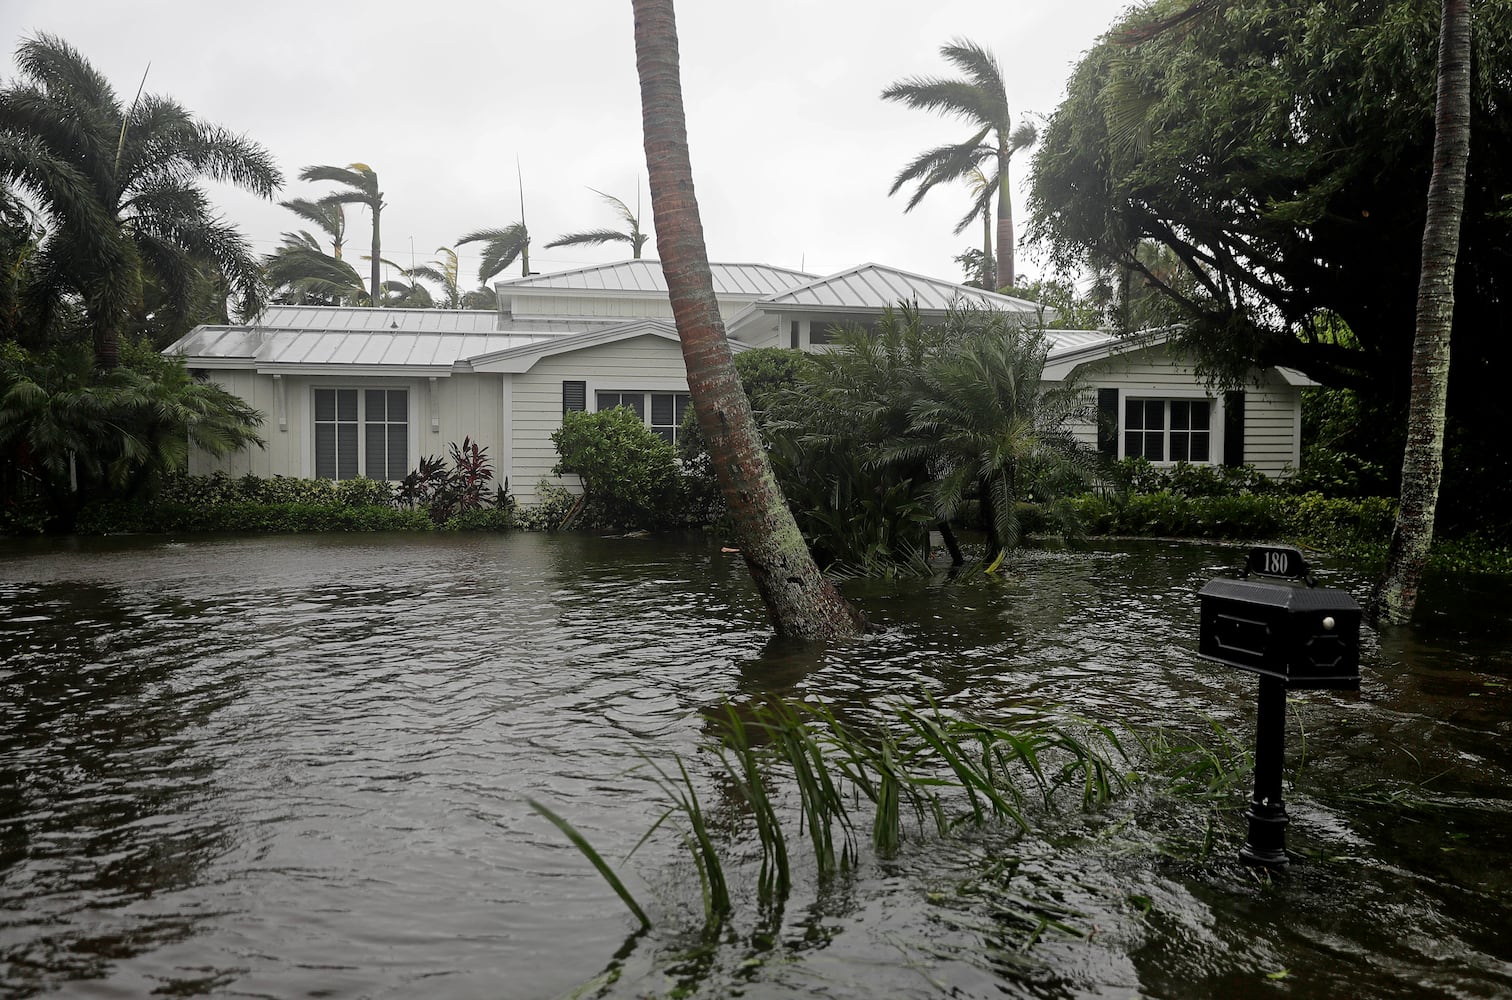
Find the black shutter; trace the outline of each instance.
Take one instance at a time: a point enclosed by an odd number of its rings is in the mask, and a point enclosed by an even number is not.
[[[1115,388],[1099,388],[1097,392],[1098,420],[1097,431],[1097,446],[1100,453],[1110,458],[1117,458],[1118,422],[1118,410],[1119,390]]]
[[[1235,467],[1244,465],[1245,393],[1242,389],[1225,393],[1224,402],[1224,436],[1223,465],[1231,467]]]
[[[586,381],[562,381],[562,400],[563,412],[586,411]]]

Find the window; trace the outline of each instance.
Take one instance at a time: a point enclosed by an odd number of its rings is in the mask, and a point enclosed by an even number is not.
[[[1142,457],[1152,462],[1183,462],[1206,463],[1211,461],[1211,401],[1204,399],[1125,399],[1123,437],[1125,457]]]
[[[362,476],[377,480],[401,480],[408,472],[408,393],[406,389],[314,389],[315,429],[315,474],[317,478],[343,480]]]
[[[621,406],[631,410],[646,423],[651,430],[670,444],[677,443],[683,421],[691,403],[690,394],[682,392],[598,391],[596,395],[596,410],[602,411]]]

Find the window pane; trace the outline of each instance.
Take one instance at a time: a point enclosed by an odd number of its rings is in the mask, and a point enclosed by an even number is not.
[[[1143,441],[1143,434],[1137,431],[1130,431],[1125,434],[1125,456],[1132,458],[1142,457],[1143,453],[1142,445]]]
[[[1144,444],[1143,457],[1152,462],[1164,461],[1164,435],[1158,431],[1144,433]]]
[[[611,409],[617,406],[621,405],[621,394],[616,392],[607,392],[601,391],[596,393],[596,410],[601,411]]]
[[[337,419],[343,421],[356,421],[358,417],[358,391],[354,389],[348,390],[336,390],[337,402]]]
[[[385,478],[392,480],[400,480],[407,474],[409,467],[407,452],[407,427],[400,425],[389,425],[388,436],[387,472]]]
[[[1170,405],[1171,416],[1170,425],[1172,431],[1190,429],[1191,405],[1190,401],[1173,400]]]
[[[1165,425],[1165,404],[1163,400],[1149,400],[1144,402],[1145,410],[1145,418],[1144,429],[1149,430],[1163,429]]]
[[[334,479],[336,475],[336,435],[334,423],[316,424],[315,433],[315,477],[323,479]],[[332,399],[332,406],[334,412],[334,399]]]
[[[1142,401],[1127,400],[1125,410],[1125,427],[1129,430],[1139,430],[1144,428],[1144,410]]]
[[[683,424],[687,412],[691,407],[691,398],[690,394],[682,393],[676,394],[676,423],[679,427]]]
[[[638,393],[623,393],[622,398],[621,405],[630,408],[636,415],[644,420],[645,415],[644,411],[645,403],[644,394]]]
[[[388,478],[385,474],[386,444],[386,426],[378,423],[368,423],[365,427],[365,467],[367,478],[379,480]]]
[[[1173,431],[1170,440],[1171,461],[1180,462],[1188,460],[1188,447],[1190,435],[1184,432]]]
[[[387,395],[387,419],[391,422],[407,422],[407,390],[388,390]]]
[[[674,422],[674,398],[672,394],[666,393],[659,393],[651,395],[651,425],[656,426],[671,426]]]
[[[1210,427],[1211,401],[1196,401],[1191,404],[1191,425],[1194,430],[1208,430]]]
[[[1191,435],[1190,456],[1190,461],[1197,462],[1210,462],[1210,435],[1205,432],[1195,432]]]
[[[653,427],[652,431],[670,444],[675,444],[675,432],[673,428],[669,427]]]
[[[315,420],[320,421],[331,421],[335,419],[335,391],[327,389],[316,389],[315,394]]]
[[[383,422],[386,418],[386,409],[385,404],[387,393],[383,390],[365,390],[365,419],[370,422]]]
[[[341,480],[355,478],[358,474],[358,429],[355,423],[337,423],[336,428],[336,478]],[[350,392],[355,403],[356,391]]]

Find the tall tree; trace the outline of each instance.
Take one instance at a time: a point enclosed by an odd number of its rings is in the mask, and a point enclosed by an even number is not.
[[[348,190],[331,193],[320,199],[321,204],[336,207],[347,204],[361,204],[368,208],[372,220],[369,297],[374,304],[381,304],[380,292],[381,282],[381,249],[380,220],[384,203],[377,173],[365,163],[353,163],[346,167],[323,165],[306,166],[300,173],[300,179],[306,181],[326,181],[345,185]]]
[[[44,34],[22,41],[17,51],[18,79],[0,91],[0,183],[32,196],[38,206],[44,234],[31,260],[34,308],[43,313],[76,302],[81,303],[93,335],[96,365],[107,370],[119,365],[121,333],[131,310],[140,306],[144,277],[155,280],[169,312],[187,313],[206,268],[218,269],[246,312],[255,312],[263,299],[262,274],[245,238],[219,218],[198,182],[203,179],[229,183],[268,198],[283,180],[268,153],[254,142],[196,118],[173,99],[139,92],[128,107],[82,55],[59,38]]]
[[[1134,274],[1136,286],[1164,300],[1182,318],[1174,339],[1204,370],[1236,384],[1256,365],[1293,367],[1329,387],[1355,389],[1367,406],[1405,424],[1431,166],[1440,10],[1424,0],[1370,0],[1323,6],[1309,0],[1224,0],[1170,30],[1144,33],[1151,8],[1132,9],[1078,64],[1038,144],[1029,204],[1030,234],[1058,268]],[[1503,199],[1512,180],[1512,5],[1502,0],[1470,0],[1470,144],[1455,282],[1454,389],[1447,399],[1447,439],[1465,458],[1445,463],[1436,528],[1512,531],[1512,397],[1503,384],[1512,365],[1512,218]],[[1146,254],[1147,240],[1168,250],[1157,258]]]
[[[989,199],[994,190],[997,195],[997,288],[1013,287],[1015,280],[1015,240],[1011,200],[1010,163],[1014,153],[1034,143],[1036,130],[1027,124],[1014,128],[999,63],[990,51],[969,40],[956,39],[939,50],[946,60],[966,75],[962,78],[910,77],[897,81],[882,91],[882,99],[901,102],[907,106],[963,119],[978,129],[963,142],[935,147],[920,154],[897,175],[889,193],[894,194],[911,181],[917,185],[904,210],[912,210],[938,183],[965,179],[985,163],[990,165],[991,187],[983,197]],[[980,208],[974,206],[957,228],[957,234],[978,215]]]
[[[1455,281],[1470,139],[1470,20],[1468,0],[1442,0],[1437,77],[1433,167],[1429,185],[1418,292],[1407,434],[1398,511],[1376,610],[1383,619],[1402,622],[1411,616],[1432,538],[1441,479]]]
[[[331,256],[337,259],[342,259],[345,240],[345,216],[344,205],[338,202],[316,201],[300,198],[280,202],[281,206],[287,208],[325,233],[332,245]]]
[[[694,409],[727,502],[737,544],[779,636],[830,638],[858,634],[863,620],[816,568],[768,463],[749,404],[738,377],[717,304],[693,184],[680,77],[678,41],[672,0],[632,0],[637,64],[642,100],[644,140],[658,247],[682,347]]]
[[[522,276],[529,276],[529,246],[530,238],[523,219],[502,228],[476,230],[457,239],[457,247],[478,241],[483,243],[483,254],[479,270],[479,281],[486,284],[491,278],[508,268],[518,259],[521,263]]]
[[[361,275],[346,260],[326,254],[318,239],[307,231],[284,233],[282,245],[263,262],[275,300],[287,304],[331,305],[365,305],[371,303]]]
[[[547,249],[566,246],[596,246],[608,243],[627,243],[631,246],[633,259],[641,259],[643,246],[650,237],[640,229],[639,198],[636,211],[632,212],[624,202],[609,194],[590,188],[612,206],[627,228],[623,230],[609,229],[592,230],[564,235],[545,245]]]

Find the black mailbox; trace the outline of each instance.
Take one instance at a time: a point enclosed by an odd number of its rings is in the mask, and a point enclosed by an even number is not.
[[[1350,594],[1340,590],[1307,586],[1294,582],[1220,578],[1209,581],[1200,592],[1200,628],[1198,653],[1202,658],[1280,680],[1293,689],[1357,689],[1359,685],[1359,636],[1362,611]],[[1249,569],[1259,576],[1267,565],[1277,567],[1276,575],[1306,574],[1306,564],[1294,549],[1256,549],[1249,561]]]

